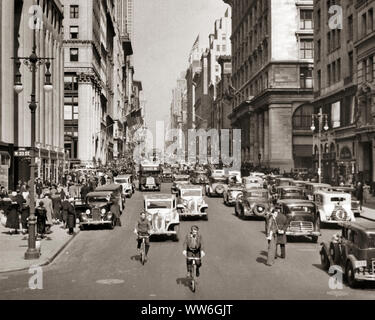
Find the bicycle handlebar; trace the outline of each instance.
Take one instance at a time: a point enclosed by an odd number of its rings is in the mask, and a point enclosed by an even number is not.
[[[201,260],[202,258],[201,256],[200,258],[194,257],[185,257],[189,260]]]

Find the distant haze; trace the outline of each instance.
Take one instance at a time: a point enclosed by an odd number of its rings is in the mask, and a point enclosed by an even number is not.
[[[214,21],[224,15],[227,5],[221,0],[135,0],[134,17],[134,38],[133,42],[135,73],[134,78],[143,82],[143,98],[146,102],[146,124],[153,131],[157,120],[169,120],[169,111],[172,97],[171,93],[181,72],[187,70],[189,53],[198,34],[200,34],[200,46],[207,47],[209,34],[214,32]]]

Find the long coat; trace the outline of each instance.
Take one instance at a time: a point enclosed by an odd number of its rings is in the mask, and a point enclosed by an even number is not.
[[[117,226],[121,226],[121,222],[120,218],[121,214],[120,207],[118,204],[119,203],[113,203],[110,208],[111,213],[114,215],[115,219],[115,225]]]
[[[18,205],[15,201],[16,200],[12,199],[12,203],[8,208],[6,212],[7,216],[6,227],[12,229],[16,229],[18,230],[20,226],[19,212]]]
[[[69,205],[67,207],[67,227],[70,228],[75,228],[76,224],[76,215],[75,210],[72,204],[70,202]]]
[[[46,222],[47,216],[46,209],[43,207],[38,206],[35,211],[35,213],[37,217],[37,232],[40,234],[44,234],[46,230]]]
[[[268,221],[267,234],[267,236],[269,236],[271,230],[275,236],[276,234],[276,243],[279,244],[286,244],[287,241],[285,232],[286,232],[289,226],[291,220],[292,219],[287,217],[283,214],[282,213],[278,213],[276,217],[271,216]],[[277,232],[282,230],[285,233],[281,234]]]
[[[62,202],[62,218],[64,222],[67,222],[68,212],[70,206],[72,205],[70,203],[67,199]]]
[[[53,223],[52,216],[53,212],[53,209],[52,200],[48,197],[44,198],[43,199],[44,206],[46,210],[47,218],[46,224],[48,225],[52,225]]]
[[[60,220],[62,219],[61,214],[62,203],[61,202],[61,197],[57,194],[51,197],[53,208],[54,216],[55,218]]]

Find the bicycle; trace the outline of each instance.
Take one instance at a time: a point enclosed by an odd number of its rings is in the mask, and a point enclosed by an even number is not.
[[[201,259],[202,258],[192,257],[185,257],[189,260],[192,260],[192,266],[191,277],[190,288],[194,293],[196,290],[196,288],[197,280],[195,279],[196,275],[196,261]]]
[[[140,251],[141,261],[142,265],[144,265],[146,258],[146,239],[147,239],[151,236],[144,236],[138,235],[138,238],[142,239],[142,242]]]

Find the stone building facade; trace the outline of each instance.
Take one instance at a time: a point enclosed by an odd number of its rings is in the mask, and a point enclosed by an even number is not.
[[[312,84],[313,56],[313,23],[312,19],[313,1],[294,1],[258,0],[241,1],[237,0],[223,0],[232,6],[232,82],[236,91],[233,101],[233,110],[230,116],[233,128],[242,129],[242,136],[241,157],[243,162],[249,162],[255,165],[259,163],[263,166],[276,167],[288,171],[293,168],[310,167],[312,152],[312,135],[310,131],[313,93]]]

